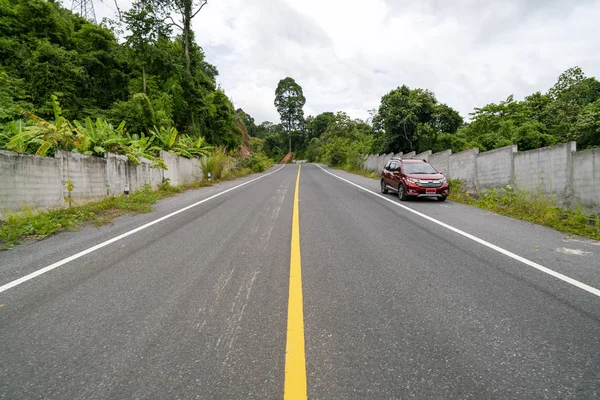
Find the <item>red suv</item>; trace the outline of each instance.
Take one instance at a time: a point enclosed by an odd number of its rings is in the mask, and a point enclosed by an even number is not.
[[[391,190],[396,191],[400,200],[404,201],[411,197],[435,197],[440,201],[445,201],[449,193],[449,186],[445,177],[424,160],[392,158],[381,171],[381,190],[384,194]]]

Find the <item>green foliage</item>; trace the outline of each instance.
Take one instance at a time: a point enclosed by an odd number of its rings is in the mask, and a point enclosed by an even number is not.
[[[110,113],[112,119],[118,121],[127,121],[128,131],[133,134],[141,134],[149,131],[156,124],[154,108],[148,96],[142,93],[136,93],[132,98],[127,101],[118,101],[114,103]]]
[[[20,153],[34,153],[39,146],[40,140],[33,139],[32,135],[25,134],[25,132],[33,128],[26,126],[29,124],[21,119],[16,121],[12,121],[6,125],[4,129],[0,134],[0,148],[8,148],[8,144],[12,141],[10,149],[13,151]]]
[[[200,164],[203,174],[205,180],[209,178],[208,174],[211,173],[211,179],[217,181],[221,179],[227,165],[231,163],[231,157],[227,153],[227,149],[223,146],[215,148],[210,156],[204,157],[200,160]]]
[[[88,155],[103,156],[107,152],[119,154],[124,154],[128,145],[130,144],[130,140],[125,135],[125,123],[124,121],[116,128],[102,118],[98,118],[94,124],[91,118],[87,117],[84,126],[78,121],[72,121],[81,134],[79,143],[76,144],[73,151],[82,153]]]
[[[507,185],[500,189],[492,189],[475,196],[467,194],[464,189],[464,181],[454,179],[449,181],[450,189],[450,199],[456,201],[515,218],[532,222],[537,224],[544,225],[569,234],[575,234],[595,239],[600,239],[600,216],[587,213],[580,207],[569,210],[559,207],[555,199],[544,195],[542,191],[526,191]]]
[[[166,169],[166,167],[163,160],[157,157],[158,153],[162,149],[154,143],[155,136],[146,136],[142,134],[141,138],[136,136],[130,138],[130,143],[125,154],[129,160],[138,165],[140,164],[140,158],[154,161],[154,168]]]
[[[274,104],[280,116],[281,121],[286,133],[289,137],[289,144],[288,151],[292,152],[292,136],[294,132],[302,131],[304,127],[304,115],[303,108],[306,101],[301,86],[289,77],[287,77],[279,81],[275,93],[275,97]]]
[[[32,104],[28,102],[29,97],[24,87],[24,80],[9,76],[2,68],[0,64],[0,127],[2,123],[14,121],[19,118],[20,114],[23,109],[31,109],[33,108]]]
[[[116,126],[125,121],[127,134],[139,137],[147,134],[154,126],[173,127],[194,139],[204,137],[212,145],[225,145],[230,150],[240,145],[240,134],[235,125],[236,116],[230,101],[224,93],[216,90],[217,68],[205,61],[203,50],[193,41],[193,34],[188,28],[183,37],[172,38],[171,33],[173,26],[165,16],[159,1],[136,1],[123,17],[127,34],[124,43],[118,43],[113,33],[108,28],[90,23],[62,7],[59,2],[36,0],[10,1],[0,1],[0,60],[0,129],[4,131],[4,125],[19,118],[22,110],[49,121],[54,115],[51,95],[55,95],[65,110],[64,117],[70,120],[101,119]],[[93,146],[83,151],[98,153]]]
[[[207,140],[215,146],[223,146],[229,149],[233,149],[239,147],[241,143],[241,133],[236,124],[236,115],[231,102],[222,90],[216,90],[208,95],[204,106],[206,113],[204,124]]]
[[[315,117],[309,116],[306,121],[307,131],[307,138],[309,142],[314,138],[320,138],[326,130],[330,123],[335,122],[335,114],[332,112],[325,112],[320,114]]]
[[[0,135],[0,145],[10,150],[23,153],[35,153],[39,155],[45,155],[49,152],[54,153],[57,149],[68,150],[88,155],[103,156],[108,152],[125,155],[134,163],[139,164],[142,157],[153,162],[152,167],[166,169],[165,161],[158,157],[160,150],[169,151],[179,156],[190,158],[205,156],[209,154],[213,147],[208,145],[203,137],[192,138],[186,135],[180,135],[175,127],[167,127],[153,128],[148,135],[131,135],[126,132],[124,121],[116,128],[110,123],[101,118],[96,119],[95,124],[89,116],[85,120],[85,125],[75,120],[72,125],[69,120],[62,116],[62,111],[55,96],[53,99],[53,104],[55,115],[54,121],[49,122],[32,114],[28,114],[32,125],[28,125],[21,120],[10,122]]]
[[[586,105],[579,114],[572,129],[573,135],[576,139],[579,146],[585,148],[596,147],[600,146],[600,98],[594,102]]]
[[[438,103],[433,93],[422,89],[410,89],[404,85],[383,96],[378,112],[373,118],[373,125],[376,132],[375,152],[381,153],[431,150],[435,152],[451,149],[456,152],[476,147],[482,152],[517,143],[519,150],[528,150],[572,140],[577,141],[579,148],[588,148],[600,145],[600,83],[594,78],[587,78],[580,68],[574,67],[560,75],[555,85],[545,94],[538,92],[526,97],[523,101],[516,101],[512,95],[498,103],[491,103],[476,109],[470,114],[471,121],[465,125],[458,113],[446,105]],[[313,121],[309,119],[308,123],[310,136]]]
[[[6,145],[6,148],[13,151],[26,150],[30,144],[35,144],[37,148],[36,155],[45,156],[50,149],[59,149],[68,150],[77,142],[81,134],[71,123],[71,122],[62,115],[62,111],[56,97],[53,94],[52,101],[54,116],[54,121],[50,122],[33,114],[29,113],[29,119],[33,121],[35,125],[25,127],[16,134],[12,136]]]
[[[67,201],[69,205],[69,207],[71,207],[73,203],[72,197],[72,193],[74,189],[74,185],[71,179],[67,179],[64,183],[66,190],[67,188],[68,194],[68,198],[64,200]]]
[[[463,123],[462,118],[456,111],[444,104],[439,104],[433,93],[429,90],[417,89],[412,90],[404,85],[383,96],[378,112],[373,118],[373,125],[378,135],[376,145],[377,151],[384,153],[397,152],[425,151],[433,147],[437,136],[441,134],[454,134],[458,128]]]
[[[258,128],[253,117],[246,113],[243,109],[240,108],[235,111],[237,116],[242,122],[246,128],[249,136],[254,137],[260,137],[260,133],[258,132]]]
[[[340,166],[355,170],[360,168],[362,161],[360,156],[371,152],[373,147],[374,138],[369,127],[363,122],[359,120],[353,120],[346,114],[342,112],[338,112],[332,116],[326,115],[329,122],[324,132],[318,137],[312,138],[307,147],[306,156],[309,161],[320,161],[335,167]],[[315,120],[319,119],[318,115]]]
[[[511,144],[517,144],[520,150],[527,150],[572,140],[578,141],[578,148],[587,148],[600,145],[600,136],[598,132],[598,106],[600,99],[600,83],[594,78],[587,78],[579,67],[574,67],[560,75],[555,85],[545,95],[538,92],[526,97],[524,101],[517,101],[511,96],[497,104],[492,103],[475,110],[471,115],[471,122],[459,130],[456,135],[459,139],[447,147],[456,150],[464,149],[463,144],[485,151]],[[439,150],[439,146],[433,150]],[[445,144],[449,144],[445,139]]]
[[[254,173],[262,172],[268,169],[273,166],[274,162],[263,153],[254,153],[251,157],[242,158],[239,162],[238,167],[242,169],[247,169]]]
[[[177,155],[188,158],[200,158],[206,156],[208,156],[213,148],[213,146],[208,145],[204,137],[193,138],[187,135],[181,135],[172,150],[172,152]]]

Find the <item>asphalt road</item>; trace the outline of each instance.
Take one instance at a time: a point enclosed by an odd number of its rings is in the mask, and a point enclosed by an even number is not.
[[[378,196],[378,181],[324,168],[373,192],[362,190],[331,175],[315,165],[302,165],[298,197],[307,394],[311,399],[395,398],[442,399],[600,399],[600,297],[506,255],[507,251],[594,288],[600,288],[600,243],[568,237],[552,230],[451,202],[419,201],[400,203],[500,248],[504,253],[404,209],[393,194]],[[294,197],[298,166],[289,165],[269,175],[258,175],[186,193],[159,203],[154,213],[118,218],[112,225],[66,233],[0,253],[0,287],[197,202],[206,201],[8,289],[0,292],[0,399],[276,399],[284,397],[291,246]]]

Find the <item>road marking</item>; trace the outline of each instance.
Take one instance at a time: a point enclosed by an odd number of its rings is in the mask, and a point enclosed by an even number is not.
[[[0,293],[17,286],[34,278],[70,262],[127,237],[174,216],[206,202],[217,197],[250,183],[275,173],[285,167],[285,164],[283,166],[274,171],[248,181],[218,193],[205,199],[188,206],[129,231],[99,244],[45,267],[32,273],[10,282],[0,287]]]
[[[592,254],[592,252],[589,252],[578,249],[571,249],[563,247],[561,248],[557,248],[556,251],[559,252],[570,255],[575,255],[582,256],[590,254]]]
[[[324,169],[319,165],[315,164],[322,170],[327,173],[358,188],[378,197],[421,217],[452,231],[483,245],[520,262],[570,284],[599,297],[600,297],[600,290],[536,263],[475,236],[426,215],[363,187],[328,171]]]
[[[291,252],[290,259],[290,274],[289,289],[287,334],[284,388],[284,400],[307,399],[307,394],[305,349],[302,288],[300,244],[298,197],[300,177],[300,166],[299,164],[294,199],[292,225]]]

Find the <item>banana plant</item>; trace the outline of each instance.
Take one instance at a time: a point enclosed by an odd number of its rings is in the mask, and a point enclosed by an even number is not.
[[[0,148],[5,148],[20,153],[26,153],[31,145],[37,145],[39,148],[40,141],[39,139],[35,140],[35,135],[31,131],[31,127],[27,126],[25,121],[21,120],[9,122],[5,127],[2,133],[0,133]],[[11,143],[11,140],[18,136],[18,138]]]
[[[82,133],[76,128],[64,117],[56,96],[52,94],[52,103],[54,115],[54,121],[50,122],[29,112],[23,112],[34,124],[34,126],[27,127],[21,132],[12,137],[6,146],[7,149],[12,150],[23,149],[25,145],[29,145],[30,143],[39,144],[35,154],[45,156],[52,147],[68,150],[73,147],[82,139]]]
[[[196,157],[209,156],[214,146],[209,146],[204,137],[199,137],[196,139],[186,135],[181,135],[173,151],[175,154],[183,157],[192,158]]]
[[[131,144],[125,148],[125,154],[129,160],[137,165],[141,164],[139,158],[142,157],[154,161],[153,167],[158,168],[167,169],[164,165],[164,161],[157,157],[158,152],[161,150],[161,147],[153,145],[154,136],[147,136],[143,135],[140,137],[136,135],[128,135]]]
[[[124,121],[116,128],[111,124],[99,117],[94,124],[91,118],[87,117],[84,126],[78,121],[74,121],[74,124],[83,135],[82,139],[75,150],[81,153],[89,155],[96,155],[101,156],[107,152],[111,152],[119,154],[125,152],[124,150],[131,140],[124,135],[125,129],[125,123]]]
[[[162,126],[158,129],[156,126],[152,129],[150,129],[150,134],[159,141],[162,149],[166,151],[169,151],[175,146],[177,139],[179,133],[175,127],[170,127],[166,128]]]

